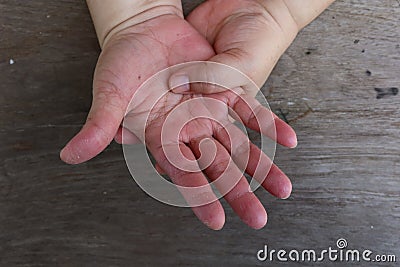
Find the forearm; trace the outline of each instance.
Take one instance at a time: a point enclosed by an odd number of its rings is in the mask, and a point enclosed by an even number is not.
[[[114,33],[126,28],[161,15],[169,14],[173,14],[182,16],[181,0],[87,0],[87,4],[89,8],[96,30],[100,45],[102,47]]]
[[[288,48],[295,38],[300,30],[306,26],[317,17],[331,4],[336,0],[255,0],[258,4],[262,5],[266,12],[265,17],[270,19],[266,21],[270,25],[270,29],[266,31],[265,39],[275,40],[276,46],[270,48],[269,53],[276,56],[273,61],[277,60],[287,48]],[[243,0],[244,2],[253,0]]]
[[[299,29],[301,29],[308,25],[312,21],[317,17],[331,4],[336,0],[283,0],[287,8],[297,25]]]

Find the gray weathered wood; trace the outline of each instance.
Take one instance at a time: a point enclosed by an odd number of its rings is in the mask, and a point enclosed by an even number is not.
[[[287,200],[276,200],[261,191],[256,192],[269,210],[269,224],[259,232],[249,229],[227,208],[227,224],[221,232],[207,230],[187,209],[174,208],[159,203],[149,197],[134,184],[125,165],[120,147],[114,143],[96,159],[78,166],[67,166],[58,159],[59,150],[83,123],[91,100],[91,78],[99,51],[93,27],[84,1],[37,1],[0,0],[0,136],[2,143],[0,150],[0,266],[267,266],[267,262],[259,263],[255,253],[266,244],[275,249],[323,249],[334,245],[338,238],[347,238],[350,248],[369,249],[377,253],[396,254],[400,261],[400,179],[400,126],[399,95],[388,95],[378,100],[375,88],[400,88],[400,6],[397,0],[338,1],[301,33],[279,62],[264,88],[273,110],[288,120],[298,133],[299,147],[293,150],[278,148],[276,162],[293,180],[293,196]],[[348,266],[345,264],[324,262],[323,266]],[[196,4],[187,0],[187,9]],[[281,266],[304,266],[286,263]],[[12,65],[8,64],[11,58],[16,62]]]

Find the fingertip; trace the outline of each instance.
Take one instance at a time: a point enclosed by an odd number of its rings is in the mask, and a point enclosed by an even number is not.
[[[297,136],[295,132],[293,130],[293,134],[288,138],[288,147],[291,148],[296,148],[298,144]]]
[[[264,208],[263,211],[264,212],[260,212],[255,216],[257,217],[253,218],[251,226],[250,224],[249,224],[253,229],[258,230],[264,228],[267,223],[268,217],[267,218],[267,213]]]
[[[103,93],[98,93],[93,96],[93,101],[92,106],[86,121],[82,128],[68,143],[60,152],[60,159],[69,164],[79,164],[92,159],[100,153],[110,144],[117,133],[122,120],[124,116],[125,104],[120,96],[116,94],[107,94]]]
[[[278,196],[281,199],[288,199],[290,196],[292,192],[292,184],[289,179],[289,183],[287,183],[281,187],[281,190]]]
[[[59,157],[63,162],[68,163],[66,160],[65,151],[64,152],[65,148],[64,146],[63,150],[62,148],[59,154]]]
[[[267,221],[267,213],[261,202],[260,202],[253,192],[249,192],[244,194],[243,194],[232,201],[230,203],[232,207],[236,214],[240,217],[242,221],[250,227],[254,229],[261,229],[266,225]]]
[[[285,173],[281,170],[275,165],[273,165],[270,170],[266,178],[262,184],[263,187],[274,196],[280,199],[286,199],[291,196],[292,188],[292,184],[290,180]]]
[[[267,223],[268,218],[267,217],[267,213],[264,207],[260,204],[249,209],[245,214],[241,216],[242,221],[246,224],[251,228],[257,230],[262,229]]]
[[[62,161],[68,164],[74,165],[80,163],[79,161],[80,157],[78,154],[73,153],[69,147],[69,144],[67,144],[60,152],[59,156]]]
[[[200,221],[204,224],[209,228],[217,231],[222,229],[225,223],[225,214],[222,206],[220,202],[216,201],[209,204],[203,206],[191,208],[193,209],[193,211]]]
[[[209,222],[203,221],[203,222],[206,226],[212,230],[218,231],[223,229],[225,222],[225,216],[222,216],[217,219],[215,219]]]
[[[297,147],[298,143],[296,132],[294,130],[290,125],[280,119],[275,121],[276,132],[277,142],[282,145],[286,147],[293,148]]]
[[[242,218],[243,222],[244,222],[250,227],[257,230],[262,229],[267,223],[267,213],[263,206],[262,206],[260,202],[258,205],[252,208],[252,212],[246,212],[246,213]]]
[[[79,164],[89,160],[96,156],[106,148],[110,143],[115,135],[115,134],[107,136],[98,128],[92,126],[87,123],[81,130],[80,132],[76,134],[60,152],[60,159],[69,164]]]

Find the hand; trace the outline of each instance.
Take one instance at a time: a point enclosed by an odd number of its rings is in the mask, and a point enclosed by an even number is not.
[[[248,76],[260,87],[264,84],[267,78],[280,57],[296,37],[298,31],[304,27],[320,14],[333,0],[306,0],[302,1],[296,0],[208,0],[194,10],[187,19],[208,41],[214,48],[216,55],[208,60],[231,66],[241,71]],[[187,76],[187,80],[194,81],[205,77],[209,79],[215,77],[213,68],[205,67],[203,71],[183,69],[171,77],[171,85],[179,82],[174,80],[177,76],[181,81],[183,76]],[[204,86],[204,84],[200,84],[191,87],[189,92],[206,93],[211,93],[223,90],[212,86]],[[181,87],[176,92],[184,93]],[[235,87],[246,86],[242,84],[236,84]]]
[[[98,61],[94,75],[93,86],[93,103],[85,124],[81,131],[68,143],[61,153],[61,157],[66,163],[76,164],[84,162],[94,157],[106,148],[117,134],[118,140],[121,135],[121,130],[120,126],[129,102],[137,89],[145,81],[151,76],[161,70],[173,65],[184,62],[207,59],[214,54],[212,49],[205,39],[194,30],[180,15],[163,15],[120,31],[112,36],[104,46]]]
[[[182,189],[181,192],[198,217],[212,229],[219,229],[223,226],[225,217],[221,206],[208,184],[207,177],[212,181],[217,180],[216,187],[243,221],[252,227],[258,229],[264,226],[267,219],[265,210],[259,200],[249,189],[249,184],[240,170],[244,170],[248,174],[261,183],[263,187],[276,197],[287,198],[291,191],[291,183],[284,173],[255,145],[250,142],[246,135],[231,122],[228,115],[232,115],[228,107],[232,109],[246,126],[267,136],[275,139],[275,129],[278,142],[284,145],[292,147],[296,145],[297,141],[294,131],[285,123],[278,118],[269,110],[265,108],[254,98],[249,96],[242,91],[235,93],[229,90],[219,93],[209,94],[205,96],[190,94],[185,95],[172,93],[166,85],[168,75],[160,75],[166,79],[158,78],[153,82],[149,82],[137,92],[129,106],[124,123],[126,130],[145,141],[148,149],[158,163],[158,169],[169,175],[175,184],[189,188],[197,187],[193,190]]]
[[[66,146],[61,153],[61,157],[66,163],[77,164],[88,160],[100,153],[112,140],[114,136],[121,141],[121,132],[128,130],[119,128],[129,102],[137,89],[145,80],[158,71],[175,64],[188,61],[206,60],[214,55],[212,48],[205,39],[178,15],[169,14],[157,17],[137,25],[122,30],[110,37],[103,50],[96,68],[93,85],[93,103],[86,122],[83,128]],[[151,120],[152,127],[148,128],[147,146],[161,166],[170,176],[173,181],[178,184],[185,184],[191,186],[208,182],[201,172],[188,174],[177,169],[164,159],[164,155],[159,143],[160,126],[166,115],[177,104],[185,101],[191,97],[168,93],[156,117]],[[233,208],[244,221],[252,227],[260,229],[266,222],[266,212],[259,201],[252,192],[248,192],[248,183],[243,177],[231,192],[227,193],[226,198]],[[189,126],[186,133],[179,136],[179,143],[190,159],[199,154],[193,146],[184,146],[185,142],[196,144],[200,137],[209,137],[215,133],[216,128],[210,121],[200,121],[196,127]],[[259,178],[268,174],[268,178],[263,182],[263,186],[273,194],[279,197],[286,197],[290,194],[291,186],[289,179],[274,165],[270,172],[258,174]],[[213,229],[221,229],[224,223],[224,211],[218,200],[207,205],[193,208],[194,212],[200,220]],[[283,122],[276,118],[278,140],[280,143],[292,146],[296,142],[293,130]],[[246,171],[250,174],[256,171],[259,157],[265,162],[269,161],[252,145],[251,153],[258,161],[251,161],[254,165],[246,166]],[[227,144],[219,144],[215,141],[218,146],[218,159],[224,162],[229,156],[229,152],[224,148]],[[215,164],[206,170],[208,177],[216,177],[219,172]],[[226,103],[234,103],[233,97],[225,93],[217,97],[222,97]],[[141,105],[144,111],[150,112],[146,107],[146,96]],[[133,121],[142,122],[140,114],[135,114]],[[139,133],[130,128],[132,139]]]

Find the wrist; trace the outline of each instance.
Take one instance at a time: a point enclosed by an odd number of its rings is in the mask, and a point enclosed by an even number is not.
[[[89,8],[99,41],[100,46],[103,48],[111,36],[115,33],[127,28],[162,15],[172,14],[184,17],[183,16],[181,2],[180,0],[156,0],[152,1],[148,0],[87,0],[87,4]]]

